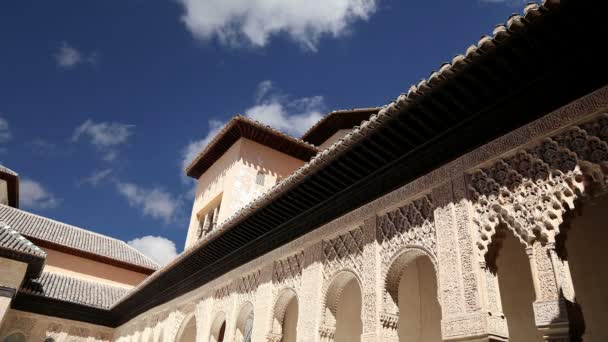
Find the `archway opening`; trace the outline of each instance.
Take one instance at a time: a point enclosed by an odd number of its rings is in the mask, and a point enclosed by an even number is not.
[[[277,298],[274,309],[274,314],[271,333],[282,342],[295,342],[297,338],[298,304],[298,300],[295,291],[292,289],[284,289]]]
[[[406,266],[400,270],[401,275],[399,280],[398,291],[398,302],[399,312],[398,331],[399,341],[441,341],[441,309],[437,297],[437,282],[435,268],[430,258],[425,255],[421,255],[408,262]]]
[[[282,342],[296,342],[297,338],[297,333],[298,309],[298,300],[294,297],[287,306],[285,313],[283,324],[283,337]]]
[[[584,341],[608,341],[608,330],[604,327],[608,314],[608,275],[603,269],[608,263],[608,228],[606,224],[608,217],[606,210],[608,206],[608,194],[585,201],[580,204],[578,212],[569,214],[561,229],[562,233],[557,235],[557,248],[559,256],[569,267],[574,289],[574,300],[579,306],[571,308],[568,312],[572,330],[574,324],[578,328]]]
[[[176,341],[183,342],[195,342],[196,340],[196,320],[193,314],[183,323],[179,337]]]
[[[362,298],[361,289],[357,280],[353,276],[342,288],[342,290],[337,301],[336,312],[336,319],[335,342],[349,342],[360,341],[362,330],[361,310],[362,304]]]
[[[525,251],[525,247],[503,223],[496,228],[496,233],[486,255],[486,260],[489,268],[497,275],[503,312],[507,320],[509,336],[509,340],[525,342],[538,342],[543,340],[535,324],[533,304],[536,298],[530,264],[530,260]]]

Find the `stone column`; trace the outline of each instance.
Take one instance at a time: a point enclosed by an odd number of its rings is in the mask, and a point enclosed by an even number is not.
[[[4,258],[0,258],[0,327],[1,327],[7,312],[10,308],[11,303],[24,278],[27,268],[27,264],[25,263]]]
[[[302,272],[302,283],[299,301],[299,311],[297,329],[297,338],[299,342],[317,342],[321,341],[321,337],[326,335],[330,336],[333,341],[333,334],[331,331],[324,335],[320,330],[320,323],[323,298],[322,290],[323,282],[322,243],[320,241],[304,250],[304,266]]]
[[[501,304],[496,274],[490,271],[474,246],[476,232],[473,222],[473,207],[469,198],[465,176],[461,171],[453,171],[452,175],[460,173],[450,181],[433,189],[434,217],[437,233],[437,251],[439,274],[438,284],[441,295],[439,299],[442,309],[442,335],[444,341],[507,341],[508,331]]]
[[[365,220],[363,226],[364,240],[363,255],[362,276],[363,288],[361,289],[363,298],[362,299],[362,342],[383,341],[389,341],[377,338],[383,333],[381,322],[381,307],[383,290],[383,286],[380,273],[381,269],[381,262],[380,255],[376,241],[376,228],[377,220],[375,214]]]
[[[571,280],[563,278],[563,272],[557,272],[561,265],[555,250],[555,243],[547,243],[544,247],[540,242],[535,242],[527,251],[530,261],[536,295],[536,300],[533,305],[534,309],[535,323],[538,329],[542,334],[545,341],[570,341],[569,317],[568,316],[566,300],[563,295],[562,285]]]

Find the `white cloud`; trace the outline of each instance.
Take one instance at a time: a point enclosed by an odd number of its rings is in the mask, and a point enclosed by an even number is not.
[[[95,122],[89,119],[76,128],[72,136],[72,141],[75,142],[79,140],[83,136],[88,138],[90,142],[104,153],[103,158],[104,160],[109,161],[113,160],[117,157],[118,153],[115,148],[120,145],[127,143],[129,137],[133,134],[132,130],[134,125],[112,122]]]
[[[322,96],[305,97],[293,100],[290,100],[288,96],[283,95],[275,89],[271,81],[265,80],[258,85],[256,93],[256,101],[255,105],[245,110],[245,116],[261,122],[293,136],[299,137],[303,133],[323,116],[324,100]]]
[[[52,193],[47,190],[39,183],[30,179],[25,178],[20,181],[20,203],[24,208],[45,209],[54,208],[59,205],[61,200],[55,197]]]
[[[258,47],[265,46],[272,35],[283,33],[307,49],[315,50],[319,40],[322,36],[338,37],[348,31],[350,25],[356,20],[366,20],[377,10],[377,0],[224,0],[178,0],[182,5],[185,11],[181,19],[195,37],[204,40],[216,38],[222,43],[230,45],[241,45],[245,43]]]
[[[107,178],[107,177],[114,171],[110,168],[102,170],[97,170],[93,171],[90,175],[82,179],[77,183],[79,184],[89,184],[94,187],[96,187],[99,183]]]
[[[154,236],[148,235],[128,241],[128,244],[160,264],[165,265],[177,257],[176,244],[172,241],[160,236]]]
[[[5,143],[11,139],[12,137],[11,130],[10,132],[8,121],[2,117],[0,115],[0,143]]]
[[[293,136],[299,137],[302,133],[323,117],[324,100],[322,96],[305,97],[292,100],[287,96],[280,93],[274,86],[271,80],[266,80],[259,83],[254,94],[255,101],[254,105],[244,111],[244,115],[252,119],[256,120]],[[199,140],[191,141],[182,151],[182,158],[181,162],[182,170],[186,168],[196,156],[213,138],[221,129],[225,123],[217,120],[209,120],[209,130],[205,137]]]
[[[160,219],[167,223],[171,222],[175,219],[180,203],[179,199],[175,198],[169,193],[160,188],[144,188],[132,183],[117,182],[117,190],[128,200],[129,204],[133,207],[139,208],[145,216],[149,216],[155,219]]]
[[[59,67],[68,69],[73,68],[82,63],[96,64],[98,60],[98,52],[93,52],[89,54],[86,54],[82,52],[75,47],[70,45],[64,40],[61,45],[57,51],[54,56],[56,62]]]

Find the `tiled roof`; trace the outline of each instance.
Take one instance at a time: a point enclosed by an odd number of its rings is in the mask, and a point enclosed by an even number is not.
[[[17,231],[26,237],[51,243],[51,244],[66,247],[71,250],[80,251],[86,256],[92,255],[117,261],[123,264],[133,265],[150,270],[155,270],[159,268],[159,265],[143,254],[130,246],[123,241],[40,216],[21,210],[0,204],[0,221],[4,221]]]
[[[0,257],[3,257],[24,262],[28,264],[27,277],[37,277],[42,270],[46,257],[46,253],[4,222],[0,221]]]
[[[127,293],[128,289],[86,280],[79,279],[55,273],[47,272],[43,272],[41,276],[37,279],[30,279],[23,284],[19,292],[31,295],[41,296],[93,307],[107,309],[114,303]]]
[[[9,249],[23,253],[28,254],[35,256],[42,257],[46,257],[46,253],[42,250],[9,226],[9,225],[2,221],[0,221],[0,248]]]

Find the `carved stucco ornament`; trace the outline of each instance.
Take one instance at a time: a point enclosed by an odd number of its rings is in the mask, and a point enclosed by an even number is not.
[[[572,127],[557,135],[543,140],[535,146],[521,150],[509,157],[496,161],[490,166],[474,171],[470,177],[470,189],[472,196],[474,211],[474,221],[478,231],[477,246],[480,254],[484,256],[499,224],[504,222],[526,246],[530,246],[536,241],[543,243],[554,242],[566,210],[574,208],[575,202],[580,196],[588,194],[592,188],[605,189],[608,161],[608,115],[602,114],[591,121],[581,125]]]

